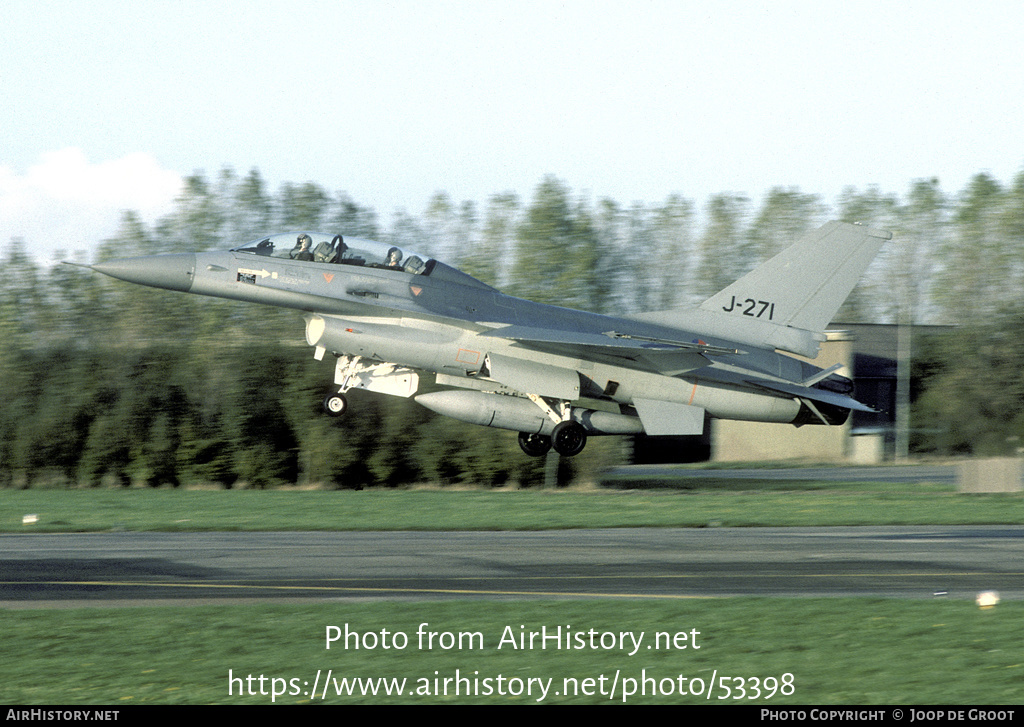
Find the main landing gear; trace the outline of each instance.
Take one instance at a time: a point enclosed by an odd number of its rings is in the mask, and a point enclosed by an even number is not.
[[[537,457],[547,454],[550,449],[554,448],[556,452],[564,456],[574,456],[582,452],[586,444],[587,436],[585,429],[579,423],[572,421],[563,421],[555,426],[551,436],[540,434],[523,432],[519,434],[518,441],[521,448],[527,455]]]
[[[555,425],[550,436],[520,432],[519,443],[523,451],[529,456],[543,456],[553,447],[561,456],[574,456],[583,451],[588,437],[585,428],[579,423],[571,419],[570,401],[560,401],[548,400],[538,395],[527,393],[527,397],[541,409]]]
[[[555,426],[551,436],[553,448],[560,454],[564,456],[574,456],[583,451],[587,441],[587,434],[582,425],[574,421],[564,421]]]
[[[520,432],[518,438],[518,442],[523,452],[530,456],[537,457],[545,455],[552,447],[552,441],[550,436],[534,433]]]

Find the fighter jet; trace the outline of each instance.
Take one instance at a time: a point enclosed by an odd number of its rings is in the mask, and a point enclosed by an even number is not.
[[[696,307],[618,316],[601,315],[514,298],[438,260],[398,247],[334,233],[296,232],[269,235],[227,251],[144,256],[106,261],[87,267],[120,280],[159,288],[290,308],[305,312],[305,337],[317,360],[334,357],[334,389],[323,402],[326,412],[339,417],[349,409],[346,393],[354,388],[409,398],[438,413],[464,421],[519,432],[519,443],[526,455],[541,456],[552,448],[564,457],[580,454],[589,436],[618,434],[701,435],[708,418],[790,423],[796,425],[842,425],[852,410],[875,411],[852,397],[852,380],[793,357],[815,358],[829,323],[890,233],[831,221]],[[431,373],[441,390],[420,393],[420,378]]]

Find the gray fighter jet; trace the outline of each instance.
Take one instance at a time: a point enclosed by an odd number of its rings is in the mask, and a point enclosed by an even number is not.
[[[517,431],[522,450],[535,457],[554,449],[567,457],[581,453],[589,436],[613,434],[692,435],[703,432],[707,417],[768,422],[833,425],[845,422],[851,410],[874,411],[852,397],[852,381],[836,373],[838,365],[825,370],[785,354],[815,358],[828,324],[890,233],[831,221],[696,307],[612,317],[513,298],[443,263],[397,247],[341,235],[308,232],[271,235],[225,252],[159,255],[112,260],[89,267],[124,281],[167,289],[297,309],[306,312],[306,339],[320,361],[329,351],[336,359],[334,376],[337,387],[323,402],[327,413],[341,416],[348,408],[345,393],[354,388],[411,398],[435,412],[468,422]],[[433,373],[443,390],[417,394],[422,373]]]

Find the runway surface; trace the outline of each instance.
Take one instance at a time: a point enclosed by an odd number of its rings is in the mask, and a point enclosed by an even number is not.
[[[1024,598],[1024,526],[936,527],[739,528],[735,529],[622,529],[520,532],[145,533],[0,535],[0,606],[12,607],[217,602],[228,600],[269,600],[599,598],[690,598],[736,596],[859,596],[972,599],[981,590],[999,590],[1003,598]]]
[[[929,482],[953,485],[957,482],[957,467],[953,465],[869,466],[845,467],[812,467],[765,469],[716,469],[712,468],[684,469],[663,465],[630,465],[608,469],[606,475],[645,477],[655,476],[668,477],[680,480],[764,480],[787,481],[880,482],[905,484],[921,482]]]

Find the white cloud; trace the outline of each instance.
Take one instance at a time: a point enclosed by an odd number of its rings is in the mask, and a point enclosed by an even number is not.
[[[135,210],[149,223],[169,212],[182,187],[182,176],[176,172],[161,168],[155,157],[142,153],[131,154],[121,158],[93,163],[77,147],[42,153],[39,162],[22,174],[0,164],[0,245],[16,237],[22,237],[40,261],[51,262],[56,250],[91,252],[100,241],[114,234],[124,210]]]

